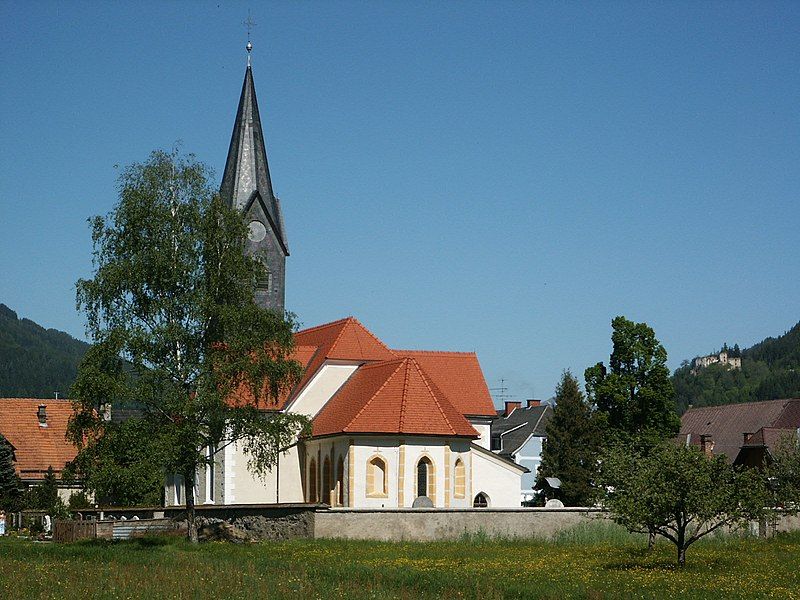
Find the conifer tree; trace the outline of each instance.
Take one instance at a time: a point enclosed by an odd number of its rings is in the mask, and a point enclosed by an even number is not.
[[[0,509],[11,510],[15,508],[20,494],[21,483],[16,473],[13,462],[13,448],[6,438],[0,435]]]
[[[551,418],[546,427],[546,438],[543,445],[542,460],[539,470],[538,479],[546,477],[555,477],[561,480],[561,498],[566,506],[587,506],[592,504],[594,491],[593,482],[597,466],[597,457],[599,445],[599,431],[592,410],[581,391],[577,380],[569,371],[565,371],[556,389],[556,404]]]

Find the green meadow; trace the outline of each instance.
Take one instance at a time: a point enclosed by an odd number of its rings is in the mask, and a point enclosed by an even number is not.
[[[193,546],[177,538],[147,538],[123,542],[37,543],[22,539],[0,538],[0,598],[248,598],[373,598],[593,598],[688,598],[800,598],[800,533],[784,534],[770,540],[731,536],[700,542],[690,548],[686,568],[676,569],[674,547],[660,542],[652,552],[647,552],[645,541],[612,527],[596,525],[563,533],[557,540],[492,540],[474,537],[452,542],[394,543],[324,540],[300,540],[239,545],[215,542]]]

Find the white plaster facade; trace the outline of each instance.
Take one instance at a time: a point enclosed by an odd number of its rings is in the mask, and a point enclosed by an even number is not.
[[[277,464],[262,478],[248,470],[248,458],[240,444],[229,444],[216,453],[215,469],[198,471],[196,498],[197,503],[238,504],[315,502],[351,508],[411,508],[418,495],[418,465],[422,458],[429,460],[427,496],[436,508],[471,508],[477,495],[483,493],[491,507],[519,507],[520,480],[525,468],[497,456],[489,450],[491,419],[472,416],[469,421],[480,435],[474,442],[468,439],[398,435],[341,435],[307,440],[291,448],[279,457]],[[315,417],[360,365],[339,361],[326,361],[285,410]],[[369,474],[370,461],[376,458],[383,462],[385,473],[385,485],[377,492]],[[168,478],[166,494],[167,506],[184,502],[180,491],[176,496],[175,478]],[[207,490],[219,490],[210,499]],[[216,481],[206,481],[211,474]]]

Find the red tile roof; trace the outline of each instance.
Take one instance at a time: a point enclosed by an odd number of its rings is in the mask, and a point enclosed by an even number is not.
[[[296,397],[327,361],[343,361],[362,365],[315,419],[313,435],[327,435],[344,432],[405,433],[476,436],[477,432],[463,417],[468,416],[496,417],[495,409],[475,353],[391,350],[355,318],[350,317],[304,330],[295,334],[296,345],[293,358],[305,366],[305,373],[293,390],[282,395],[277,402],[264,408],[280,410]],[[252,395],[240,392],[236,401],[252,402]],[[399,371],[413,373],[407,382],[397,379]]]
[[[482,372],[477,356],[474,352],[447,352],[408,350],[394,350],[395,355],[413,357],[430,376],[434,383],[446,396],[453,406],[464,415],[474,416],[497,417],[497,412]]]
[[[257,403],[249,385],[242,383],[231,395],[227,400],[230,405],[235,406],[245,406],[254,405],[260,409],[272,411],[281,410],[286,404],[291,397],[292,393],[295,388],[288,387],[280,391],[277,400],[272,399],[266,391],[266,385],[264,392]],[[306,370],[318,350],[316,346],[296,345],[290,357],[293,360],[298,361]]]
[[[15,467],[19,476],[23,479],[42,479],[50,465],[57,474],[63,469],[66,463],[75,457],[77,450],[65,437],[68,419],[72,414],[72,404],[67,400],[20,398],[0,398],[0,433],[14,446],[16,459]],[[40,404],[46,405],[47,427],[41,427],[36,413]]]
[[[295,390],[295,394],[302,390],[326,360],[342,360],[362,363],[375,361],[390,360],[395,357],[392,351],[358,321],[353,317],[348,317],[337,321],[299,331],[295,336],[295,343],[300,346],[317,346],[317,351],[306,366],[306,372]]]
[[[691,443],[699,443],[700,435],[710,435],[713,443],[713,453],[724,455],[731,462],[735,460],[744,441],[744,433],[754,434],[763,428],[800,428],[800,399],[783,399],[766,401],[689,409],[682,417],[679,438],[685,441],[687,434],[691,435]]]
[[[347,433],[367,433],[448,436],[477,438],[478,433],[435,385],[416,360],[407,357],[361,367],[324,407],[314,420],[312,435],[319,436]]]

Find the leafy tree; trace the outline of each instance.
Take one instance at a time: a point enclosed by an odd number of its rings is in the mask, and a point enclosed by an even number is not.
[[[92,492],[98,504],[109,506],[152,506],[161,504],[164,481],[165,466],[163,460],[163,449],[159,444],[160,440],[148,420],[132,418],[120,423],[107,422],[98,424],[95,437],[90,438],[67,469],[70,474],[82,474],[87,489]]]
[[[21,482],[15,471],[13,448],[6,438],[0,435],[0,509],[7,510],[13,510],[17,508],[21,496],[20,491],[22,487]]]
[[[567,370],[557,386],[555,396],[556,404],[551,418],[546,427],[546,436],[542,451],[542,461],[540,465],[537,479],[548,477],[557,477],[561,482],[561,499],[568,506],[587,506],[593,502],[594,490],[593,484],[596,476],[600,437],[600,432],[592,411],[579,387],[578,380]]]
[[[774,453],[772,462],[767,469],[768,481],[773,492],[776,504],[789,512],[800,512],[800,441],[794,436],[785,436],[780,441]]]
[[[679,566],[685,566],[687,549],[696,541],[721,528],[741,526],[764,515],[769,496],[763,477],[755,470],[737,470],[727,464],[723,456],[708,457],[696,448],[677,445],[670,442],[663,442],[644,453],[638,452],[625,445],[619,444],[613,446],[603,454],[601,480],[606,489],[603,503],[615,520],[632,532],[651,533],[669,540],[676,546]]]
[[[250,456],[250,468],[263,475],[281,451],[295,441],[308,422],[303,416],[258,410],[269,405],[301,376],[301,366],[291,359],[294,325],[292,317],[261,309],[253,300],[258,280],[267,274],[258,260],[244,254],[246,228],[238,212],[225,206],[208,184],[207,169],[191,156],[156,151],[143,163],[130,165],[119,178],[120,200],[108,216],[91,218],[95,277],[77,282],[77,304],[87,313],[87,330],[93,342],[82,362],[72,393],[76,410],[69,429],[76,445],[105,433],[100,408],[105,402],[142,405],[146,424],[141,431],[157,442],[158,460],[168,473],[179,473],[184,479],[189,539],[197,541],[194,492],[197,469],[208,461],[204,449],[238,442]],[[241,392],[244,388],[252,392],[252,400]]]
[[[619,315],[612,322],[612,341],[613,347],[608,370],[602,362],[586,370],[585,375],[587,394],[612,431],[633,435],[651,432],[666,438],[677,434],[681,421],[674,410],[674,391],[666,364],[667,352],[656,338],[653,330],[645,323],[635,323]]]

